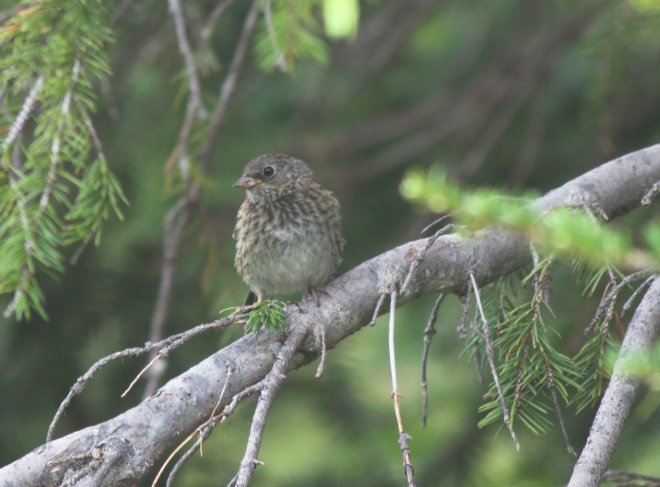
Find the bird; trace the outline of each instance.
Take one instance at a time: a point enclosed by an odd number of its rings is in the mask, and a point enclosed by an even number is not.
[[[234,187],[246,190],[246,196],[238,211],[236,224],[233,236],[236,242],[235,267],[250,290],[245,305],[259,303],[276,295],[288,295],[304,291],[313,295],[318,305],[319,288],[326,284],[334,274],[341,261],[345,241],[342,236],[340,205],[333,193],[321,186],[306,163],[289,155],[269,153],[255,157],[247,163],[240,178],[234,183]]]

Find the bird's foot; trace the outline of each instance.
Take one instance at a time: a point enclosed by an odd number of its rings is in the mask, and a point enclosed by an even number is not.
[[[320,307],[320,300],[321,296],[330,297],[330,294],[326,291],[325,290],[320,288],[310,287],[305,297],[311,297],[316,305],[316,307]]]

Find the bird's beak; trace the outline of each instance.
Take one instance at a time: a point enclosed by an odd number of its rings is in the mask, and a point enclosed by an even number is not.
[[[253,188],[261,182],[249,176],[243,175],[233,184],[233,188],[239,188],[248,190]]]

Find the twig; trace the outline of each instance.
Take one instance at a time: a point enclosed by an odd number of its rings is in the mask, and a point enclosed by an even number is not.
[[[376,324],[377,318],[378,318],[386,297],[388,295],[385,293],[381,293],[374,309],[374,314],[373,312],[372,318],[369,323],[370,326],[374,326]]]
[[[436,219],[423,228],[420,233],[422,235],[424,234],[432,228],[437,225],[438,225],[443,222],[450,218],[451,218],[451,214],[446,214]],[[446,226],[442,228],[446,228]]]
[[[281,49],[278,43],[272,17],[272,10],[270,0],[264,0],[264,15],[266,22],[267,29],[273,50],[276,55],[276,64],[281,71],[288,72],[288,68],[284,54]]]
[[[490,338],[490,333],[489,324],[484,312],[481,301],[478,286],[472,272],[469,275],[472,285],[477,305],[482,321],[482,334],[485,344],[487,358],[497,391],[503,415],[504,421],[508,428],[517,451],[520,451],[520,444],[513,428],[509,412],[496,368],[494,352]]]
[[[164,356],[159,352],[154,355],[152,359],[148,363],[135,377],[121,395],[120,398],[124,398],[142,376],[155,362]]]
[[[245,389],[233,397],[231,402],[216,416],[215,411],[220,403],[221,399],[220,397],[210,418],[196,429],[194,433],[200,434],[198,440],[192,445],[188,449],[175,464],[169,474],[166,483],[166,487],[171,487],[172,484],[178,472],[183,466],[192,456],[198,448],[201,456],[203,442],[208,438],[218,423],[224,422],[233,412],[238,404],[244,399],[263,388],[264,382],[263,380]]]
[[[641,473],[616,470],[608,470],[603,477],[603,481],[614,482],[623,487],[631,487],[635,485],[646,487],[660,487],[660,478],[652,476],[640,474]]]
[[[177,258],[183,232],[192,214],[191,203],[187,195],[180,198],[170,210],[165,219],[163,235],[163,260],[161,268],[161,276],[155,305],[150,326],[149,342],[156,342],[161,340],[170,304],[177,267]],[[153,369],[149,377],[143,394],[143,398],[149,397],[155,391],[163,369]],[[154,359],[152,354],[150,362]]]
[[[2,151],[5,151],[10,145],[16,141],[27,121],[30,114],[34,109],[37,103],[40,92],[43,87],[44,79],[43,77],[39,77],[29,92],[19,113],[10,128],[5,139],[2,144]]]
[[[469,316],[469,312],[471,303],[471,288],[472,287],[468,286],[465,294],[460,296],[462,307],[462,311],[461,318],[457,327],[457,335],[460,341],[465,341],[467,334],[467,325],[470,320]]]
[[[641,278],[648,275],[650,271],[639,271],[624,277],[617,283],[616,278],[608,265],[608,271],[610,279],[610,288],[604,294],[601,300],[592,320],[585,330],[585,334],[591,333],[599,321],[603,319],[605,324],[609,322],[613,315],[616,301],[620,292],[624,287]]]
[[[74,397],[84,391],[89,382],[98,371],[116,359],[128,357],[136,357],[152,351],[158,350],[161,355],[165,356],[173,350],[184,344],[191,339],[196,336],[212,330],[223,328],[229,326],[243,318],[243,314],[235,314],[209,323],[201,324],[195,327],[164,339],[155,343],[148,342],[142,347],[135,347],[116,352],[105,357],[99,360],[95,363],[81,376],[76,381],[65,398],[60,405],[49,427],[46,440],[51,441],[55,426]]]
[[[198,46],[198,51],[204,51],[208,46],[214,26],[217,24],[225,11],[231,4],[234,0],[225,0],[217,4],[209,16],[204,26],[200,31]]]
[[[188,39],[186,35],[185,22],[179,0],[168,0],[169,8],[174,20],[177,39],[179,49],[184,59],[189,85],[191,98],[195,106],[199,118],[205,119],[209,116],[203,105],[199,78],[193,54]]]
[[[167,317],[176,268],[176,259],[182,235],[192,214],[192,205],[197,199],[202,177],[190,182],[187,193],[183,195],[171,209],[166,220],[164,235],[163,263],[161,269],[161,278],[150,329],[150,336],[152,342],[160,339]],[[207,137],[205,143],[200,152],[199,170],[202,174],[210,164],[211,156],[219,135],[219,130],[235,87],[238,76],[246,55],[248,45],[255,25],[258,12],[258,1],[255,1],[247,17],[227,75],[222,86],[220,96],[212,114]],[[159,381],[162,369],[153,369],[145,389],[144,398],[153,393]],[[179,144],[185,144],[192,124],[191,109],[189,103],[189,110],[179,138]],[[178,145],[185,151],[186,146]]]
[[[326,357],[327,349],[326,336],[325,327],[321,326],[320,329],[321,351],[321,355],[320,359],[319,364],[316,371],[315,376],[316,379],[320,379],[324,371],[324,366]]]
[[[286,373],[298,348],[309,332],[309,325],[305,324],[291,330],[278,355],[271,370],[265,378],[255,410],[244,456],[240,464],[239,470],[230,485],[237,487],[247,487],[257,465],[262,463],[257,459],[263,435],[267,415],[276,393],[286,377]]]
[[[168,477],[167,484],[169,486],[170,482],[181,467],[192,455],[199,444],[201,456],[202,448],[203,436],[200,431],[201,426],[194,431],[179,444],[167,458],[159,470],[151,485],[154,487],[156,486],[165,469],[177,452],[190,441],[195,434],[200,433],[200,437],[196,443],[189,449],[175,465]],[[224,384],[210,418],[205,424],[214,419],[216,409],[220,405],[232,374],[232,370],[229,366]]]
[[[207,137],[205,143],[200,152],[200,165],[203,169],[210,164],[211,157],[217,143],[220,128],[224,120],[225,115],[230,99],[234,92],[237,80],[248,50],[248,46],[255,26],[259,11],[259,1],[255,0],[252,5],[248,13],[231,63],[227,74],[221,88],[218,100],[212,114]]]
[[[116,9],[110,21],[110,27],[113,27],[120,19],[123,16],[133,0],[123,0],[119,7]]]
[[[660,180],[659,182],[654,183],[650,190],[645,194],[641,200],[642,206],[647,206],[651,204],[655,199],[660,192]]]
[[[392,385],[392,390],[391,397],[393,401],[394,410],[399,434],[399,443],[403,458],[404,474],[406,478],[407,487],[415,487],[414,470],[411,457],[409,442],[412,438],[405,431],[403,427],[399,401],[400,395],[398,391],[394,337],[395,326],[396,306],[398,292],[395,287],[390,294],[390,306],[388,336],[388,342],[390,369]]]
[[[635,291],[633,292],[629,298],[624,304],[622,308],[622,316],[624,316],[627,311],[631,308],[633,302],[646,287],[651,284],[651,282],[656,278],[652,275],[646,279],[643,283],[639,285]]]
[[[418,251],[415,257],[411,263],[406,276],[401,286],[400,293],[403,294],[407,289],[412,279],[412,277],[416,269],[423,260],[425,256],[429,249],[441,235],[441,229],[428,239],[427,240],[424,247]]]
[[[423,334],[423,347],[422,356],[421,377],[422,399],[422,427],[425,428],[427,424],[428,408],[428,393],[427,370],[427,365],[428,357],[433,336],[436,334],[435,326],[440,306],[442,303],[446,295],[445,293],[440,293],[435,301],[426,324]]]
[[[574,457],[578,456],[573,446],[566,428],[556,387],[554,378],[554,374],[549,357],[547,355],[546,350],[539,346],[539,350],[543,357],[546,372],[548,379],[548,387],[550,390],[553,403],[567,452]]]
[[[613,374],[601,401],[592,424],[586,444],[574,468],[568,487],[596,487],[607,470],[607,466],[614,452],[625,423],[632,409],[639,386],[639,381],[629,375],[628,360],[637,353],[649,350],[653,345],[660,327],[660,277],[657,276],[639,305],[629,325],[618,357],[615,363]]]

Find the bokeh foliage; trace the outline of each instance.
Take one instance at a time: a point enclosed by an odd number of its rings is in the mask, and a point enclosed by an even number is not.
[[[418,236],[419,230],[436,217],[403,200],[397,189],[409,168],[438,166],[460,187],[490,186],[512,194],[539,194],[615,156],[658,142],[660,131],[660,47],[658,2],[540,2],[536,1],[462,2],[387,0],[361,3],[359,31],[353,40],[329,41],[324,37],[323,2],[294,2],[304,13],[288,38],[285,0],[271,1],[278,49],[287,54],[287,72],[263,70],[259,67],[280,67],[263,17],[208,172],[203,177],[199,210],[184,235],[168,328],[170,334],[215,317],[219,309],[241,304],[246,290],[234,271],[231,232],[241,194],[230,187],[247,159],[260,152],[283,151],[305,158],[342,203],[347,243],[344,270],[388,248]],[[54,279],[37,272],[49,321],[33,316],[31,322],[0,322],[0,389],[7,400],[0,402],[0,463],[6,464],[42,442],[53,411],[75,379],[100,356],[146,341],[159,278],[163,218],[181,188],[170,160],[186,109],[187,80],[166,1],[135,1],[119,16],[120,0],[102,2],[104,13],[74,22],[61,36],[76,48],[54,57],[16,60],[15,65],[63,76],[54,84],[50,110],[60,110],[74,65],[76,49],[99,56],[99,62],[81,70],[75,92],[84,102],[72,105],[69,129],[77,133],[60,170],[76,171],[66,201],[75,204],[76,189],[99,155],[80,108],[85,106],[103,145],[103,162],[117,177],[131,205],[120,207],[125,221],[108,220],[99,246],[87,246],[77,262]],[[401,485],[402,479],[395,424],[391,410],[385,327],[381,323],[350,338],[329,353],[323,379],[316,381],[311,368],[294,373],[274,405],[254,485]],[[520,429],[522,451],[517,455],[507,434],[496,426],[476,427],[485,416],[477,410],[489,388],[480,385],[473,364],[455,333],[462,313],[460,300],[450,298],[443,304],[429,364],[430,411],[428,428],[420,428],[419,366],[423,327],[434,298],[429,296],[400,310],[397,340],[405,426],[413,437],[412,452],[420,485],[558,485],[565,482],[573,462],[555,425],[542,437]],[[550,328],[557,353],[573,356],[585,341],[584,331],[594,315],[603,284],[594,285],[595,296],[581,294],[587,279],[561,263],[553,265],[550,301],[539,326]],[[125,362],[105,370],[73,405],[59,429],[59,434],[109,418],[139,401],[139,390],[122,400],[118,397],[143,363]],[[230,478],[241,455],[251,411],[244,407],[212,436],[204,450],[182,473],[178,485],[214,485]],[[248,7],[247,2],[234,2],[221,18],[199,56],[203,100],[211,107],[228,67]],[[630,421],[612,466],[658,475],[659,425],[657,409],[649,407]],[[616,221],[616,227],[633,246],[658,250],[657,209],[651,206]],[[170,377],[242,334],[229,329],[221,335],[194,341],[168,359]],[[198,37],[217,1],[182,2],[193,46],[204,46]],[[589,410],[566,413],[566,425],[575,447],[580,447],[591,416]],[[4,136],[31,85],[14,85],[22,97],[3,97],[1,132]],[[21,148],[38,165],[51,150],[54,125],[32,152],[25,143]],[[2,12],[48,2],[0,2]],[[97,22],[101,44],[77,42],[90,36],[91,22]],[[75,255],[77,245],[59,251],[61,265]],[[522,315],[525,299],[512,297],[511,310]],[[194,146],[204,134],[202,122],[191,138]],[[96,234],[88,222],[77,236]],[[79,1],[75,8],[92,8],[95,2]],[[57,207],[59,218],[68,213],[64,202]],[[607,339],[621,340],[617,325]],[[37,207],[42,188],[32,197]],[[43,168],[37,189],[45,185]]]

